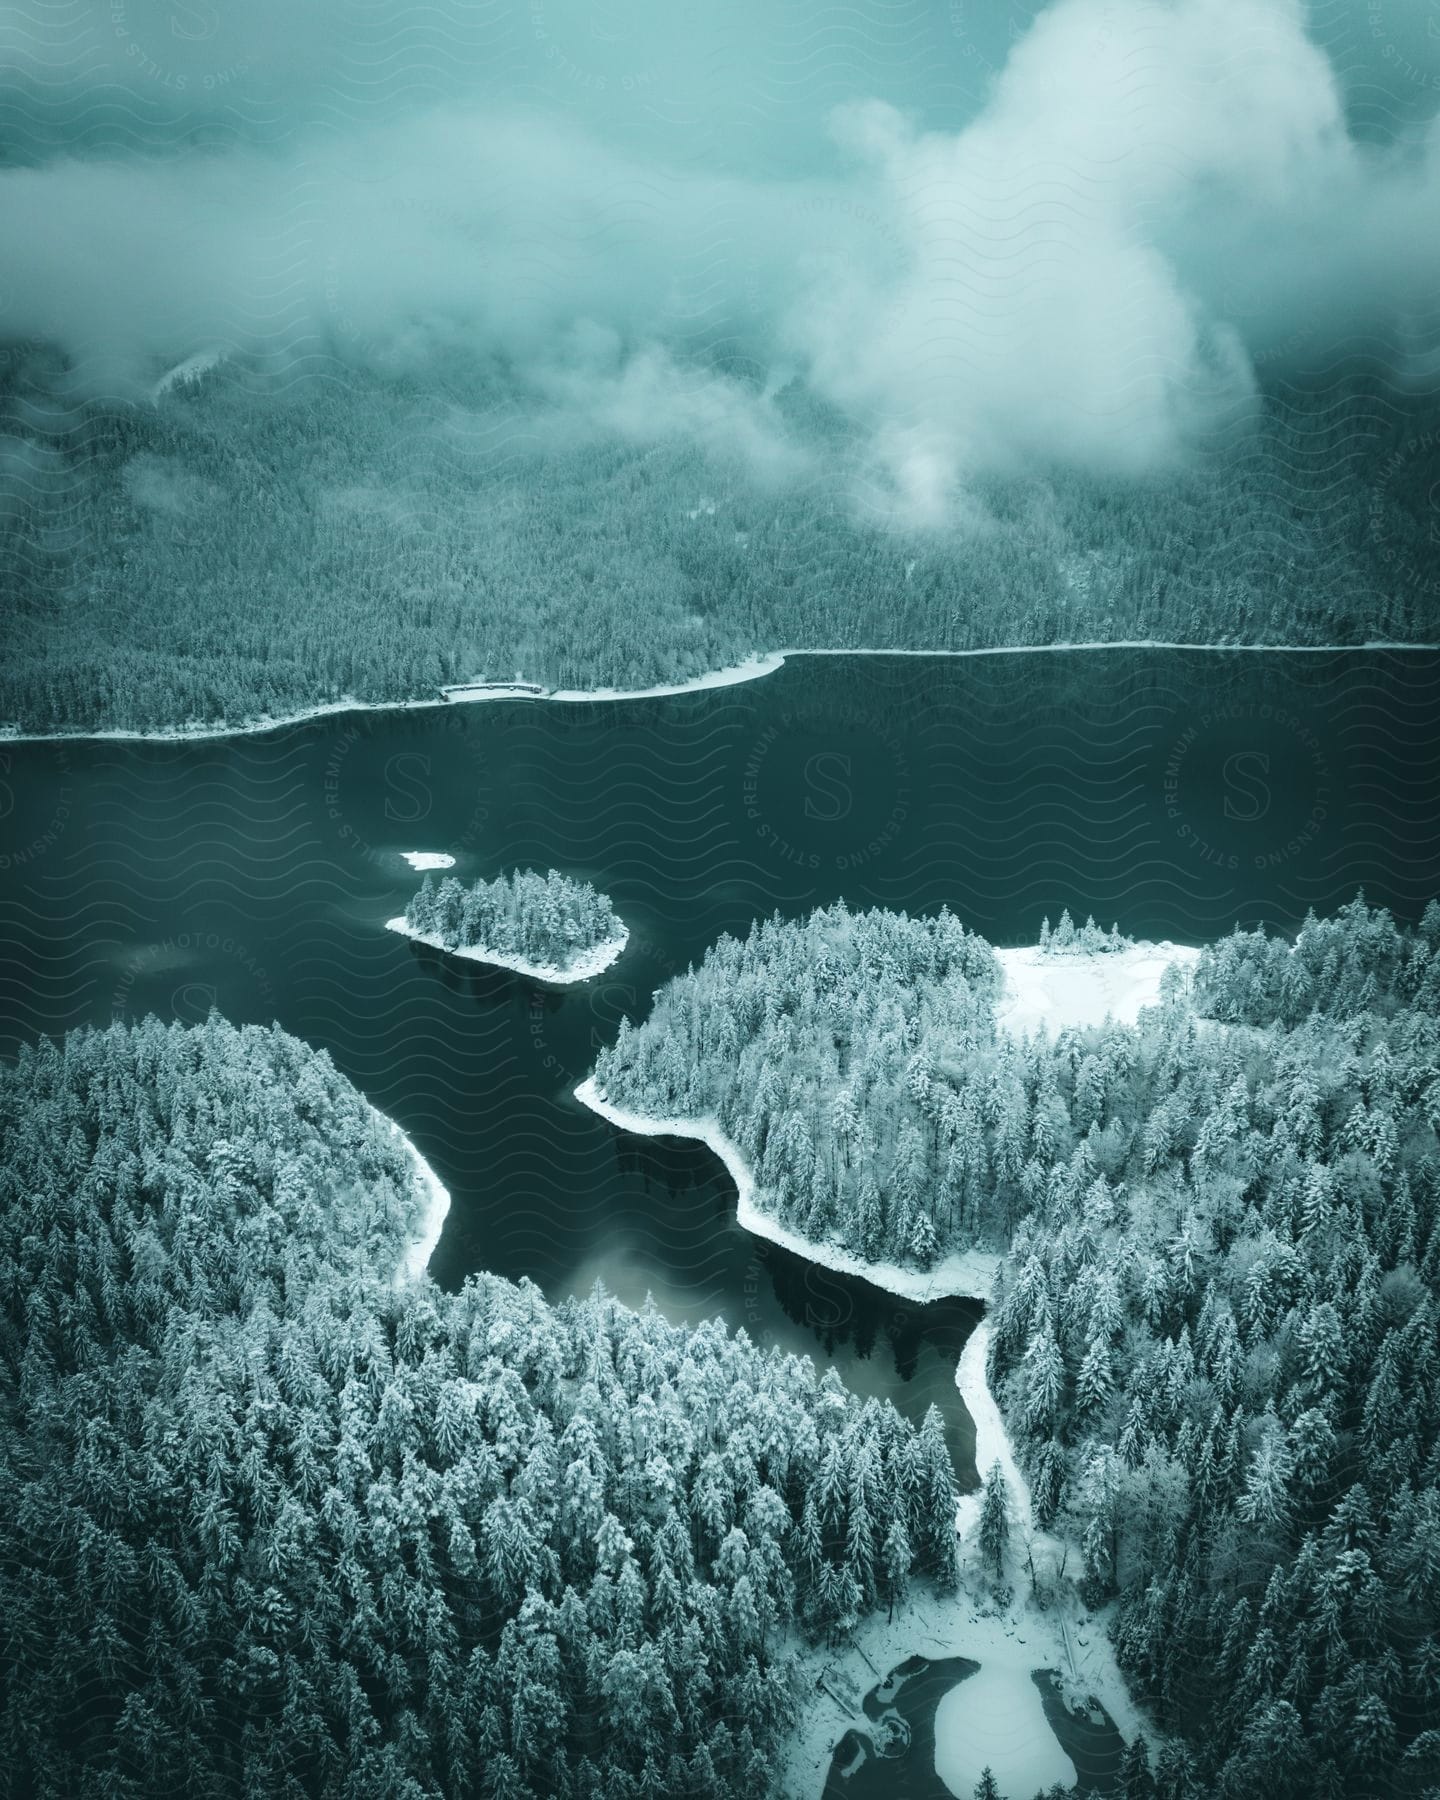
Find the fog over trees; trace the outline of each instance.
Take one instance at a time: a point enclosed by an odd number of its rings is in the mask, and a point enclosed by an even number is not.
[[[465,358],[446,371],[440,398],[397,378],[346,369],[342,380],[277,380],[262,370],[226,364],[160,399],[54,409],[45,398],[50,366],[32,356],[0,374],[0,474],[14,477],[0,537],[0,576],[11,603],[8,653],[0,667],[0,722],[35,731],[236,723],[351,697],[371,703],[437,697],[441,684],[516,676],[562,687],[639,686],[690,678],[767,650],[796,647],[941,648],[1126,640],[1338,643],[1431,640],[1429,462],[1413,448],[1427,427],[1419,401],[1386,397],[1368,382],[1270,392],[1252,420],[1243,409],[1188,461],[1128,482],[1059,466],[977,478],[970,523],[914,529],[855,508],[844,495],[858,441],[841,419],[793,384],[774,403],[795,433],[837,461],[826,481],[763,479],[734,453],[673,441],[652,448],[586,435],[572,443],[554,403]]]
[[[922,1269],[953,1248],[1002,1248],[989,1371],[1031,1482],[1037,1520],[1073,1536],[1089,1602],[1115,1601],[1109,1627],[1122,1667],[1173,1742],[1163,1763],[1162,1795],[1382,1796],[1431,1793],[1440,1777],[1440,1498],[1440,903],[1411,931],[1359,898],[1330,920],[1307,919],[1293,942],[1239,930],[1203,952],[1189,999],[1174,981],[1134,1028],[1109,1024],[1016,1043],[992,1026],[997,972],[987,947],[952,921],[832,909],[718,942],[699,969],[660,990],[649,1018],[599,1059],[600,1086],[618,1104],[661,1117],[717,1116],[756,1172],[758,1204],[810,1238]]]
[[[468,679],[643,687],[790,647],[962,648],[1142,638],[1311,644],[1433,639],[1437,334],[1440,39],[1406,0],[1007,0],[953,7],[907,4],[863,32],[835,9],[733,0],[675,16],[657,0],[625,0],[597,27],[586,0],[536,0],[528,18],[441,1],[377,22],[338,0],[175,13],[169,0],[80,12],[58,41],[23,11],[0,20],[0,231],[14,248],[0,305],[0,576],[9,608],[0,723],[40,732],[241,721],[345,699],[398,702]]]

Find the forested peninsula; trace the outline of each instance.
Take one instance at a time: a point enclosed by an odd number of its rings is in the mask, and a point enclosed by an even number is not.
[[[1139,480],[1038,464],[1024,474],[975,474],[962,522],[915,527],[845,498],[862,480],[863,446],[847,423],[796,379],[775,398],[776,420],[803,456],[831,473],[827,481],[766,481],[742,458],[686,441],[575,437],[551,403],[482,359],[446,367],[442,400],[414,380],[351,362],[291,374],[237,353],[143,398],[54,402],[66,375],[36,351],[0,370],[0,425],[15,478],[0,470],[0,585],[9,600],[7,655],[0,667],[0,727],[30,733],[234,727],[341,705],[438,701],[446,684],[523,681],[573,691],[680,683],[788,648],[928,650],[1130,641],[1296,645],[1434,641],[1428,475],[1414,448],[1435,428],[1431,405],[1348,367],[1320,388],[1275,382],[1178,461]]]
[[[428,874],[401,916],[387,921],[387,928],[454,955],[504,968],[532,978],[558,983],[582,981],[602,972],[620,956],[628,941],[628,931],[608,898],[588,883],[551,871],[521,870],[488,881],[478,880],[467,890],[455,877],[446,876],[437,887]]]
[[[714,1120],[754,1174],[756,1203],[812,1242],[920,1274],[978,1246],[998,1252],[989,1371],[1029,1480],[1035,1521],[1077,1544],[1084,1598],[1105,1608],[1118,1662],[1171,1741],[1160,1764],[1160,1794],[1343,1800],[1433,1794],[1440,1773],[1440,1205],[1440,903],[1412,930],[1358,898],[1331,919],[1307,918],[1293,942],[1239,929],[1167,976],[1136,1021],[1015,1035],[995,1022],[1003,975],[988,945],[953,920],[831,908],[794,923],[776,918],[719,943],[598,1061],[595,1086],[612,1103],[661,1120]]]
[[[776,1748],[798,1709],[791,1648],[835,1636],[920,1582],[948,1591],[957,1579],[954,1479],[937,1413],[917,1432],[887,1404],[858,1401],[808,1360],[762,1351],[716,1320],[688,1330],[598,1296],[551,1307],[532,1285],[473,1275],[457,1294],[396,1276],[427,1203],[405,1144],[321,1055],[277,1029],[233,1028],[213,1014],[204,1026],[116,1025],[26,1047],[0,1078],[0,1620],[7,1677],[0,1694],[0,1795],[49,1796],[481,1796],[488,1800],[634,1800],[661,1794],[751,1800],[770,1791]]]

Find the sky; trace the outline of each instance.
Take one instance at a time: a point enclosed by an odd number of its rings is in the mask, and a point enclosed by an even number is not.
[[[1272,378],[1322,378],[1360,354],[1402,386],[1430,392],[1440,371],[1440,5],[1428,0],[863,0],[860,5],[630,4],[625,0],[426,0],[229,0],[26,0],[0,7],[0,337],[13,347],[57,346],[56,392],[144,403],[163,370],[196,353],[241,354],[284,378],[326,359],[426,379],[469,359],[502,366],[560,427],[646,441],[688,437],[783,480],[821,453],[797,434],[778,397],[798,381],[851,426],[869,494],[912,524],[953,521],[975,476],[1040,460],[1123,477],[1165,464]]]

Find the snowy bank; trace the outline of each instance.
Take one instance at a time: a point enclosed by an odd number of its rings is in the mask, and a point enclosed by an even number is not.
[[[158,402],[168,392],[176,388],[187,388],[196,385],[206,373],[226,360],[226,351],[218,348],[198,352],[186,358],[164,373],[152,386],[150,397],[153,402]]]
[[[798,1657],[808,1704],[780,1753],[781,1792],[801,1800],[821,1800],[834,1750],[847,1729],[873,1734],[873,1723],[862,1711],[858,1699],[906,1659],[918,1655],[932,1661],[962,1655],[980,1663],[981,1669],[942,1699],[935,1715],[936,1772],[960,1800],[969,1800],[981,1768],[988,1761],[1003,1795],[1023,1800],[1054,1780],[1072,1781],[1068,1760],[1047,1719],[1031,1671],[1056,1670],[1072,1710],[1080,1711],[1090,1697],[1104,1707],[1124,1740],[1132,1740],[1142,1723],[1114,1665],[1100,1620],[1085,1612],[1071,1591],[1046,1612],[1024,1597],[1002,1606],[995,1600],[973,1554],[963,1561],[961,1590],[945,1596],[919,1581],[888,1622],[883,1608],[866,1616],[843,1647],[802,1646]],[[847,1710],[831,1690],[853,1690],[857,1705]],[[1030,1770],[1040,1765],[1057,1772],[1031,1781]],[[823,1670],[828,1678],[824,1689],[815,1685]]]
[[[592,978],[613,964],[625,949],[629,936],[628,929],[622,929],[618,935],[580,954],[563,968],[556,965],[532,963],[523,958],[477,946],[449,947],[439,936],[414,930],[401,915],[386,921],[386,929],[455,957],[504,969],[528,978],[556,985],[578,983]]]
[[[1073,1781],[1073,1768],[1049,1726],[1031,1671],[1054,1669],[1072,1706],[1097,1699],[1128,1741],[1141,1729],[1142,1720],[1118,1669],[1101,1621],[1087,1612],[1067,1575],[1079,1567],[1078,1554],[1060,1540],[1034,1529],[1030,1494],[985,1374],[991,1331],[983,1321],[969,1337],[956,1372],[956,1386],[975,1426],[976,1465],[982,1476],[998,1460],[1007,1483],[1012,1531],[1007,1576],[1010,1597],[1002,1605],[981,1572],[978,1547],[979,1493],[959,1498],[956,1517],[964,1574],[960,1594],[946,1597],[921,1584],[888,1622],[881,1611],[867,1616],[841,1651],[806,1647],[799,1658],[810,1689],[824,1670],[833,1679],[815,1694],[784,1750],[782,1791],[821,1800],[835,1746],[849,1727],[869,1733],[871,1726],[857,1699],[909,1656],[966,1656],[983,1668],[942,1701],[936,1715],[936,1773],[966,1800],[984,1762],[991,1764],[1003,1793],[1021,1797],[1057,1780]],[[724,1164],[737,1190],[737,1220],[743,1228],[807,1260],[918,1301],[953,1294],[988,1298],[999,1258],[979,1252],[950,1258],[930,1273],[866,1263],[830,1244],[813,1244],[758,1211],[752,1171],[715,1119],[657,1119],[616,1106],[599,1093],[593,1075],[573,1090],[579,1102],[618,1128],[640,1135],[685,1137],[704,1143]],[[858,1705],[847,1712],[828,1689],[853,1689]],[[1031,1570],[1048,1603],[1042,1608],[1032,1596]]]
[[[829,1242],[816,1243],[782,1225],[756,1204],[754,1178],[739,1149],[727,1138],[716,1119],[664,1120],[632,1112],[615,1105],[600,1094],[592,1075],[573,1090],[578,1101],[617,1127],[641,1136],[671,1136],[701,1141],[723,1162],[737,1190],[737,1221],[743,1229],[802,1258],[837,1273],[859,1278],[905,1299],[922,1303],[949,1297],[987,1298],[990,1292],[999,1257],[979,1250],[953,1254],[926,1271],[867,1261]]]
[[[1052,1667],[1058,1672],[1066,1699],[1074,1707],[1093,1695],[1104,1707],[1128,1742],[1144,1727],[1152,1740],[1157,1734],[1135,1707],[1101,1621],[1093,1617],[1080,1601],[1072,1580],[1083,1564],[1078,1547],[1035,1525],[1029,1484],[1019,1466],[1002,1416],[986,1376],[992,1329],[988,1319],[980,1323],[965,1344],[956,1372],[956,1385],[975,1426],[975,1461],[982,1483],[991,1466],[998,1461],[1006,1485],[1010,1531],[1007,1577],[1016,1596],[1009,1609],[1018,1627],[1022,1621],[1028,1636],[1044,1632],[1053,1649],[1050,1662],[1031,1662],[1030,1667]],[[956,1523],[967,1568],[979,1562],[978,1537],[982,1492],[959,1498]],[[1038,1587],[1047,1598],[1044,1611],[1036,1603],[1031,1588]]]
[[[255,734],[344,712],[398,712],[499,700],[545,700],[572,703],[633,700],[676,696],[736,685],[772,674],[793,657],[889,657],[949,659],[1145,650],[1219,654],[1314,655],[1364,652],[1435,653],[1440,645],[1379,640],[1356,644],[1303,645],[1181,642],[1162,640],[1113,640],[1095,642],[946,649],[799,648],[758,654],[741,663],[682,681],[643,688],[549,689],[540,684],[485,682],[455,684],[439,697],[368,702],[349,696],[278,715],[261,714],[236,723],[195,721],[144,731],[119,728],[95,731],[28,732],[0,725],[0,741],[190,741]]]
[[[412,1160],[418,1185],[425,1201],[418,1234],[405,1251],[395,1277],[396,1286],[405,1285],[423,1277],[440,1239],[451,1202],[448,1190],[408,1136],[397,1123],[372,1105],[370,1110],[374,1118],[398,1139]]]
[[[981,1322],[968,1338],[957,1366],[956,1384],[975,1428],[975,1463],[982,1482],[994,1462],[999,1462],[1009,1491],[1011,1524],[1026,1538],[1034,1529],[1029,1487],[1017,1464],[1001,1414],[987,1383],[986,1370],[991,1334],[988,1320]],[[957,1509],[957,1532],[967,1541],[979,1523],[981,1496],[979,1491],[960,1498]]]
[[[1120,1024],[1134,1025],[1142,1008],[1158,1004],[1164,971],[1172,964],[1178,965],[1187,982],[1201,953],[1198,948],[1166,942],[1137,943],[1116,951],[1053,951],[1031,946],[994,950],[1005,979],[996,1009],[996,1026],[1013,1037],[1099,1026],[1108,1017]]]
[[[538,684],[490,683],[457,684],[437,696],[405,700],[367,702],[348,696],[278,715],[260,714],[235,723],[194,721],[151,730],[111,729],[95,731],[23,732],[8,726],[0,727],[0,742],[71,741],[133,741],[188,742],[257,734],[343,713],[364,712],[406,712],[498,701],[556,701],[569,704],[639,700],[686,695],[735,685],[767,676],[784,666],[785,654],[773,653],[677,682],[641,688],[549,689]]]
[[[405,861],[417,872],[451,869],[455,866],[455,857],[447,853],[415,851],[401,852]]]

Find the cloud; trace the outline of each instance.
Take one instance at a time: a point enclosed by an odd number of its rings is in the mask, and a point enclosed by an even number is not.
[[[300,104],[284,133],[179,153],[46,156],[0,171],[0,233],[20,251],[0,300],[0,335],[64,347],[69,390],[147,400],[161,371],[200,350],[241,351],[284,376],[345,363],[440,384],[462,364],[493,366],[544,410],[544,429],[658,442],[683,437],[779,479],[815,475],[819,449],[799,441],[771,397],[796,373],[853,428],[843,476],[857,500],[919,526],[964,518],[972,478],[991,469],[1060,462],[1122,478],[1161,467],[1253,393],[1257,370],[1353,344],[1356,332],[1413,371],[1431,370],[1437,345],[1436,132],[1416,130],[1383,147],[1350,136],[1340,74],[1310,35],[1299,0],[1056,0],[996,51],[988,90],[959,123],[862,92],[866,72],[907,98],[880,49],[858,60],[823,131],[810,104],[826,84],[807,78],[796,111],[813,143],[709,157],[708,137],[651,96],[642,133],[581,105],[500,109],[469,62],[442,102],[322,121]],[[325,34],[285,27],[278,12],[248,16],[272,96],[336,77]],[[549,48],[608,68],[656,47],[620,7],[599,36],[568,12],[546,10]],[[163,26],[175,58],[216,58],[220,37],[193,36],[206,10],[128,12],[133,37],[106,45],[110,60]],[[689,94],[677,32],[667,30],[665,100]]]
[[[1354,156],[1344,134],[1339,95],[1327,62],[1305,37],[1298,8],[1284,0],[1060,0],[1016,47],[984,112],[960,134],[923,133],[890,107],[870,102],[840,114],[835,130],[869,175],[877,208],[895,221],[905,248],[893,269],[856,269],[789,317],[788,339],[807,354],[812,380],[830,399],[874,424],[874,462],[904,513],[921,521],[944,517],[968,471],[1043,455],[1118,474],[1143,472],[1176,453],[1196,426],[1250,391],[1251,366],[1231,322],[1206,306],[1162,244],[1163,229],[1179,220],[1266,216],[1348,174]]]

